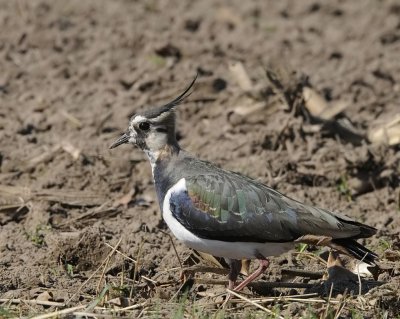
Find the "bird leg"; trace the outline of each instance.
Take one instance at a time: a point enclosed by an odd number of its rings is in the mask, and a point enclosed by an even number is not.
[[[263,274],[268,267],[269,265],[269,261],[266,259],[259,259],[259,264],[260,262],[259,268],[255,271],[237,286],[234,289],[234,291],[240,291],[250,283],[262,274]]]
[[[233,259],[229,259],[228,261],[229,263],[230,269],[228,277],[229,281],[228,289],[234,289],[235,285],[236,285],[236,281],[239,274],[240,273],[242,264],[240,260]]]

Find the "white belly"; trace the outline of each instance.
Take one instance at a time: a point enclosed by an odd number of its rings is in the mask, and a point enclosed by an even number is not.
[[[163,202],[163,218],[174,235],[187,246],[189,247],[215,256],[233,259],[256,259],[259,254],[265,257],[281,255],[282,254],[293,248],[294,243],[267,243],[245,242],[228,242],[201,238],[193,234],[183,227],[181,223],[173,216],[170,207],[170,198],[172,193],[177,193],[186,191],[186,182],[184,178],[182,178],[167,192]]]

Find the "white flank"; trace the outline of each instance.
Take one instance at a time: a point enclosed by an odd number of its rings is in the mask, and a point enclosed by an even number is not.
[[[178,193],[187,192],[185,179],[183,177],[167,192],[163,202],[163,218],[174,235],[188,247],[216,256],[234,259],[254,259],[261,254],[264,257],[280,255],[293,248],[293,243],[266,243],[244,242],[228,242],[201,238],[193,234],[184,227],[182,225],[172,214],[170,207],[170,202],[171,194]]]

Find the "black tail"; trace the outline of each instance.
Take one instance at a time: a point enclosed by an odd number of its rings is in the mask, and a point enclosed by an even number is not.
[[[370,265],[375,265],[375,261],[378,257],[379,256],[362,245],[357,242],[356,240],[347,238],[342,238],[340,239],[333,239],[332,242],[345,248],[349,253],[351,255],[357,259],[366,263]]]
[[[348,224],[352,226],[357,226],[359,230],[359,234],[352,237],[352,239],[367,238],[368,238],[376,234],[377,230],[376,228],[369,226],[353,220],[349,218],[346,216],[341,216],[335,215],[336,218],[345,225]]]

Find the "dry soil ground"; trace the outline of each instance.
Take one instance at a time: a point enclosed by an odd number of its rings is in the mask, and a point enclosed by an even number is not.
[[[139,317],[274,317],[246,301],[239,300],[223,308],[224,285],[207,284],[207,280],[225,279],[224,275],[197,273],[196,277],[204,281],[188,282],[188,294],[175,299],[179,286],[180,265],[161,217],[155,195],[150,168],[143,153],[126,145],[110,152],[107,147],[126,127],[130,115],[139,109],[161,104],[180,92],[198,71],[199,77],[195,91],[178,111],[180,144],[187,150],[224,167],[256,178],[299,200],[347,214],[378,229],[378,235],[362,242],[381,256],[377,279],[358,296],[358,288],[353,290],[354,297],[348,297],[338,288],[328,304],[327,289],[255,289],[246,296],[256,302],[261,295],[267,298],[261,305],[281,316],[313,318],[317,317],[394,318],[400,315],[399,287],[400,283],[399,146],[382,143],[372,144],[363,137],[375,127],[394,119],[400,112],[400,3],[396,1],[161,1],[100,1],[0,0],[0,317],[29,316],[65,309],[73,317],[79,312]],[[294,268],[319,273],[326,269],[317,257],[321,251],[309,246],[306,251],[272,259],[272,267],[261,279],[270,282],[295,282],[318,286],[323,280],[285,274],[283,269]],[[323,125],[309,117],[299,96],[304,78],[332,106],[342,105],[344,111]],[[265,68],[291,70],[282,90],[267,79]],[[354,138],[341,134],[336,122],[341,118],[349,118],[359,134]],[[189,250],[176,242],[177,253],[187,266],[192,262]],[[313,293],[296,301],[290,299],[309,291]],[[240,69],[241,64],[250,78],[248,83]],[[282,97],[294,96],[295,106]],[[284,296],[280,301],[272,301],[271,296]]]

